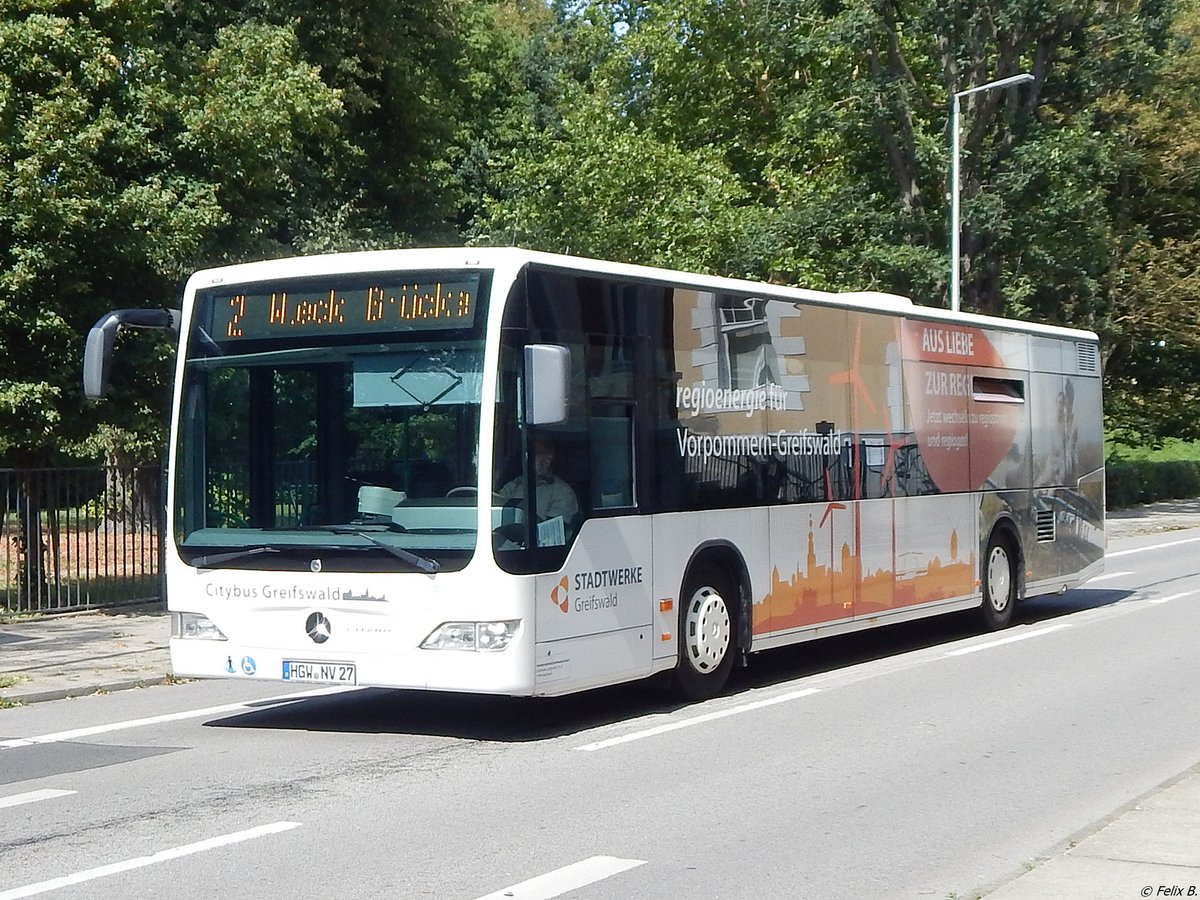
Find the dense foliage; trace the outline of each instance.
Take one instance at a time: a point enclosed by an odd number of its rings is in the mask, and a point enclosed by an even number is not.
[[[115,401],[85,407],[78,386],[83,334],[110,307],[172,305],[189,270],[233,260],[374,246],[502,243],[839,289],[876,288],[910,294],[919,304],[947,303],[950,100],[953,92],[1025,71],[1031,84],[971,94],[962,107],[963,308],[1096,329],[1102,336],[1111,433],[1131,443],[1200,435],[1196,385],[1200,371],[1200,0],[606,0],[384,0],[181,3],[165,0],[0,0],[0,453],[10,462],[46,461],[56,451],[143,457],[159,444],[171,353],[147,334],[124,336]]]
[[[1111,460],[1106,467],[1106,504],[1108,509],[1118,509],[1162,500],[1194,498],[1200,496],[1200,460],[1151,461],[1147,460]]]

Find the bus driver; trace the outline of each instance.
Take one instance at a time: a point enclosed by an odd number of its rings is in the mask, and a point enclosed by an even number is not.
[[[534,469],[536,481],[536,512],[539,522],[545,522],[561,517],[564,528],[570,528],[579,513],[578,500],[573,487],[553,473],[554,447],[550,440],[542,435],[534,439]],[[525,477],[522,473],[501,487],[497,493],[502,502],[523,501],[526,497]]]

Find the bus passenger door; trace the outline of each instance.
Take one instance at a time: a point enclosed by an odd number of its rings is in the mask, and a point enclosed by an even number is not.
[[[561,570],[538,578],[536,614],[536,691],[541,694],[551,694],[648,675],[654,643],[651,607],[652,565],[650,518],[637,515],[637,488],[634,477],[634,433],[633,404],[616,402],[591,405],[587,419],[587,450],[574,463],[580,470],[586,463],[588,478],[575,480],[585,516]]]

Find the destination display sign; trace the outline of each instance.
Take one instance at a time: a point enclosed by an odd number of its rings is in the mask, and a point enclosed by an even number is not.
[[[300,335],[360,335],[401,331],[430,331],[469,328],[474,325],[481,280],[480,272],[425,272],[421,273],[392,273],[371,278],[343,276],[324,283],[307,279],[299,284],[275,283],[269,285],[239,286],[208,291],[201,301],[209,304],[205,320],[209,336],[223,342]]]

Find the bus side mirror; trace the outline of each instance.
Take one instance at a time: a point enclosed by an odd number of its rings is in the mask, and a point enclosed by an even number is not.
[[[119,323],[118,317],[111,313],[100,320],[88,333],[86,344],[83,373],[83,382],[85,395],[88,399],[95,400],[102,398],[107,391],[110,373],[112,352]]]
[[[99,319],[89,332],[86,343],[83,370],[84,395],[89,399],[98,400],[107,392],[112,355],[116,336],[121,327],[131,327],[161,329],[174,336],[178,335],[181,314],[177,309],[126,309],[111,311]]]
[[[562,422],[567,418],[567,401],[569,385],[570,351],[565,346],[542,344],[532,344],[525,347],[525,384],[526,404],[525,417],[527,425],[547,425]]]

